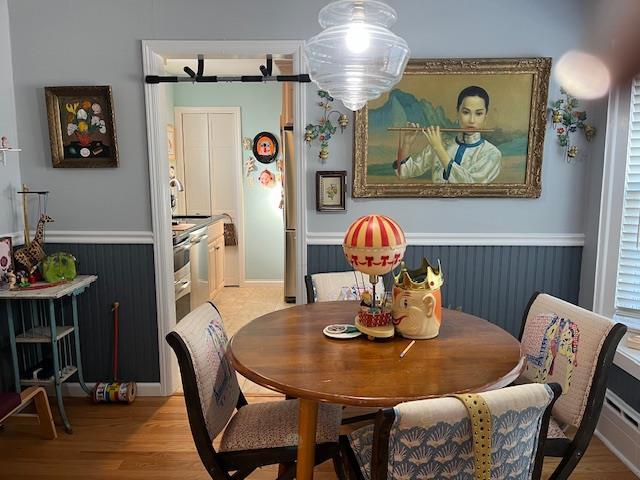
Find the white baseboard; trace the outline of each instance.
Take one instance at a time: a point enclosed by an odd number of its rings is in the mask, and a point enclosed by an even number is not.
[[[137,396],[162,396],[161,391],[161,384],[158,382],[137,382]],[[78,397],[84,397],[87,395],[78,382],[66,382],[62,384],[62,390],[63,396]],[[87,383],[88,387],[93,390],[95,383]],[[52,393],[50,389],[48,393]]]
[[[246,280],[243,282],[241,282],[240,287],[270,287],[283,286],[285,283],[281,280]]]
[[[434,245],[445,246],[584,246],[585,235],[580,233],[572,234],[534,233],[441,233],[414,233],[406,232],[407,245],[426,246]],[[341,245],[344,238],[344,233],[336,232],[307,232],[306,239],[308,245]]]
[[[595,434],[611,452],[631,470],[640,479],[640,415],[612,392],[607,390],[605,401]]]

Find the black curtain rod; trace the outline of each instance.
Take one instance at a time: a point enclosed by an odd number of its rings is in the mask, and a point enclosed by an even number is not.
[[[307,83],[311,82],[310,78],[308,74],[300,74],[298,75],[287,75],[265,76],[258,75],[252,76],[193,76],[186,77],[147,75],[145,78],[145,83],[150,84],[187,82],[198,83],[198,82],[207,83],[236,82],[249,83],[272,82],[286,82]]]

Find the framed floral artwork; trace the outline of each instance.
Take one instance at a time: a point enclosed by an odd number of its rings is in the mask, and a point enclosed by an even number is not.
[[[346,208],[345,200],[346,182],[346,171],[316,171],[316,211],[344,211]]]
[[[353,197],[539,197],[541,192],[541,172],[551,58],[499,58],[495,59],[414,59],[409,61],[401,81],[389,92],[374,100],[355,114]]]
[[[45,93],[53,168],[85,168],[118,167],[117,135],[116,135],[111,86],[70,86],[68,87],[45,87]]]

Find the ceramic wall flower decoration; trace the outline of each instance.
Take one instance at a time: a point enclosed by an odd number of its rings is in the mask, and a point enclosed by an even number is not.
[[[319,158],[323,161],[327,159],[329,155],[329,141],[336,132],[339,125],[341,134],[349,123],[348,117],[344,114],[336,110],[332,110],[332,103],[334,99],[325,91],[319,89],[318,94],[321,100],[317,104],[322,108],[323,112],[319,124],[308,124],[305,129],[304,139],[310,147],[313,140],[317,138],[320,144]],[[332,123],[330,118],[333,114],[337,115],[336,124]]]
[[[587,115],[586,111],[582,110],[578,110],[579,103],[577,99],[561,89],[561,93],[563,97],[551,103],[553,129],[554,127],[560,146],[565,147],[566,160],[570,161],[578,155],[578,148],[573,142],[571,136],[579,129],[583,131],[587,141],[590,141],[596,135],[596,128],[586,123]]]

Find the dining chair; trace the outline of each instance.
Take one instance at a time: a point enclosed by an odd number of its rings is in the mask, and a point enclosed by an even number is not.
[[[353,271],[347,271],[345,272],[336,272],[309,274],[305,275],[305,281],[307,293],[307,303],[313,303],[326,301],[355,300],[359,299],[360,294],[359,289],[371,287],[368,277],[359,272]],[[342,416],[342,424],[348,424],[373,420],[378,410],[377,408],[355,407],[348,406],[344,408]],[[384,295],[385,287],[381,276],[376,286],[376,295]]]
[[[597,424],[602,409],[607,386],[608,374],[618,345],[626,331],[626,326],[610,319],[547,294],[537,292],[532,296],[524,313],[520,336],[523,354],[526,358],[525,368],[518,382],[558,382],[562,387],[563,393],[554,406],[545,444],[545,456],[563,458],[549,479],[567,479],[585,453]],[[570,426],[576,429],[572,436],[565,432]]]
[[[0,425],[9,417],[13,415],[17,415],[28,405],[33,401],[35,406],[36,412],[39,422],[42,436],[47,439],[57,439],[57,434],[46,392],[46,390],[42,387],[31,386],[20,393],[11,392],[7,393],[0,393]]]
[[[542,472],[544,435],[550,416],[551,408],[561,389],[559,385],[530,384],[510,387],[478,394],[466,394],[402,403],[393,408],[379,411],[374,424],[363,427],[346,436],[341,436],[340,441],[349,477],[361,480],[427,479],[487,480],[491,479],[538,480]]]
[[[213,303],[205,303],[184,317],[165,338],[177,356],[191,432],[200,458],[212,479],[241,480],[257,468],[265,465],[280,464],[279,480],[291,479],[295,476],[298,436],[298,400],[287,400],[248,404],[239,387],[237,375],[226,354],[228,342],[222,318]],[[318,411],[315,460],[316,465],[332,458],[338,478],[344,478],[338,442],[341,414],[340,405],[320,404]],[[212,441],[221,434],[219,449],[215,449]]]
[[[368,276],[356,271],[347,271],[343,272],[333,272],[311,274],[305,275],[305,282],[307,293],[307,303],[311,303],[327,301],[354,300],[358,300],[363,289],[371,289],[371,285]],[[385,289],[382,277],[380,277],[376,287],[376,296],[384,295]]]

